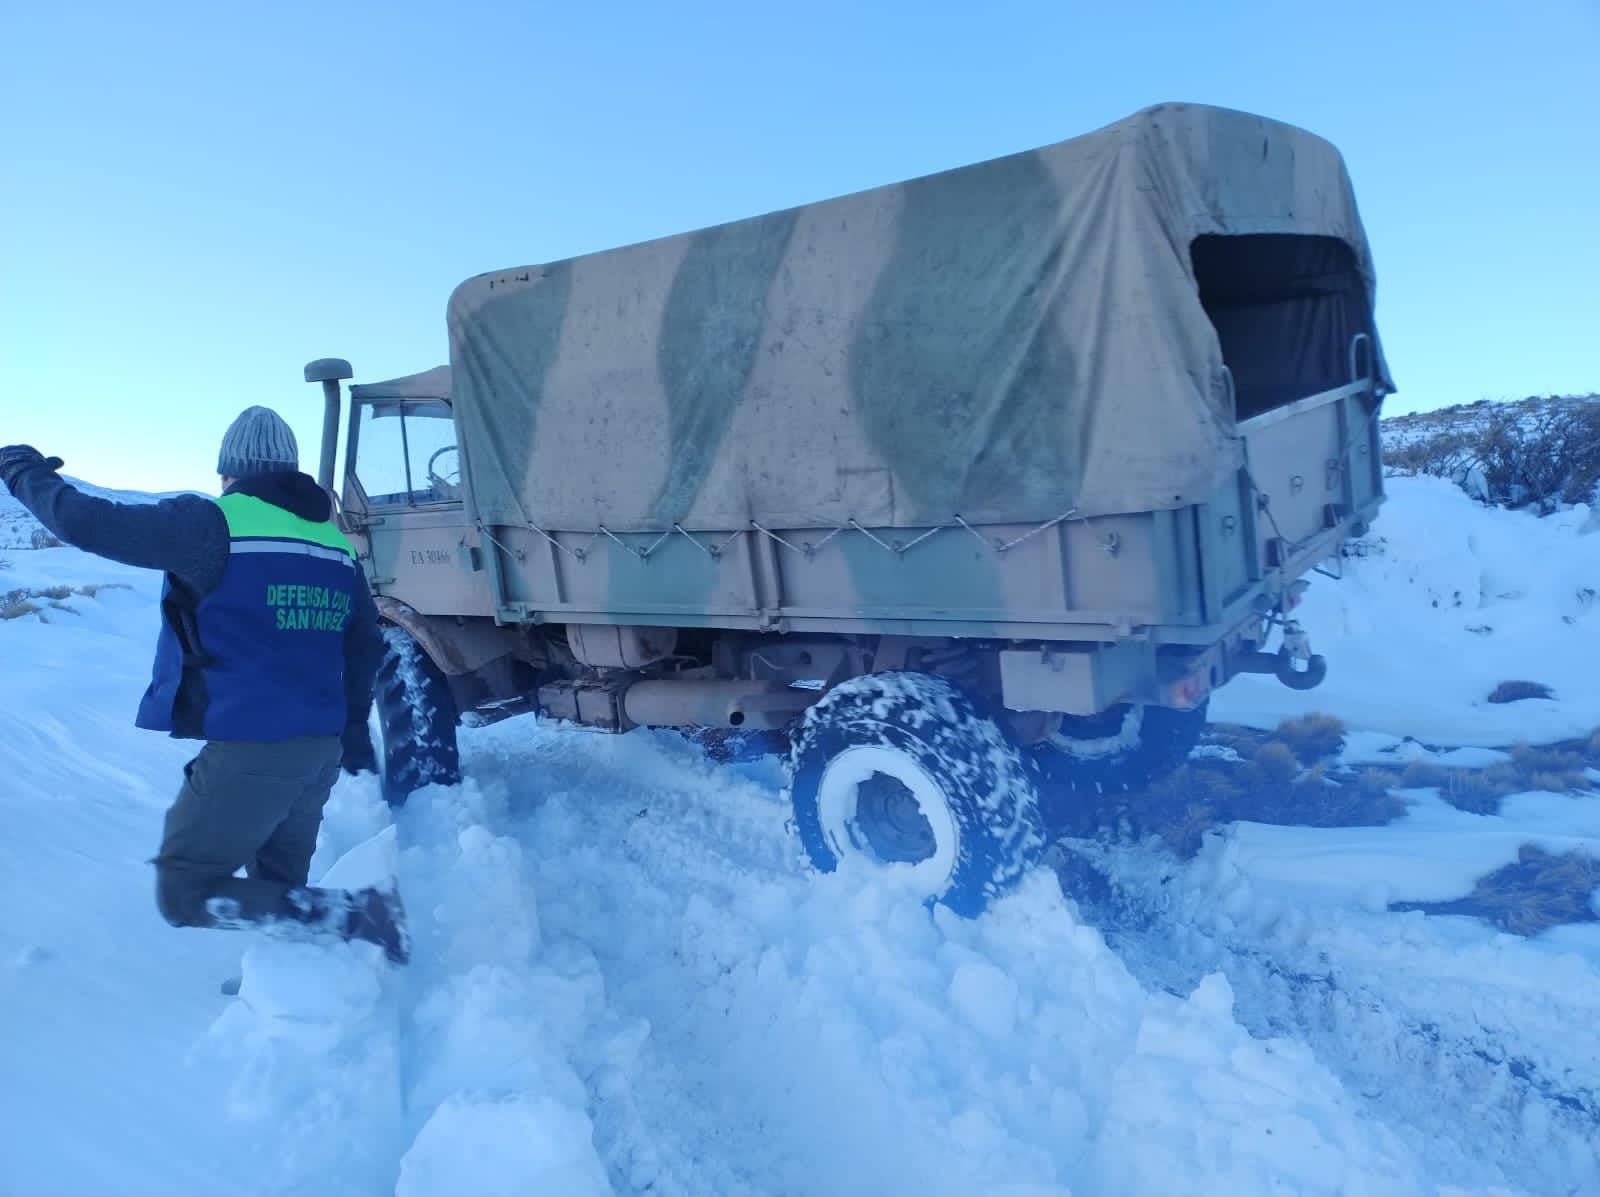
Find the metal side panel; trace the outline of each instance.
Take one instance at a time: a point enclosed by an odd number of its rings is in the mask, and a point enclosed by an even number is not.
[[[679,615],[696,612],[744,626],[763,612],[763,598],[757,591],[751,539],[743,534],[699,537],[669,532],[662,534],[553,534],[550,538],[529,529],[497,528],[494,537],[501,547],[506,606],[549,613],[549,618],[566,620],[573,612],[624,612],[659,615],[661,625],[679,624]]]
[[[690,532],[679,528],[647,533],[551,532],[497,526],[486,531],[485,549],[504,588],[498,612],[506,620],[617,622],[709,627],[806,629],[890,634],[948,629],[949,634],[1009,636],[1075,628],[1084,639],[1103,639],[1162,624],[1194,629],[1205,622],[1193,509],[1021,526],[954,526],[914,531],[864,528]]]
[[[1215,620],[1261,579],[1257,538],[1252,513],[1251,493],[1246,472],[1241,470],[1231,485],[1223,488],[1208,502],[1195,509],[1195,534],[1201,559],[1206,615]]]

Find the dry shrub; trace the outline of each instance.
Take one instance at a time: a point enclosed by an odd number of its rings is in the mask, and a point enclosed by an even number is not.
[[[0,594],[0,619],[7,620],[38,613],[42,610],[40,602],[47,603],[52,609],[78,613],[64,602],[75,595],[94,597],[106,589],[131,589],[124,584],[111,583],[77,587],[61,585],[40,589],[20,589]]]
[[[1255,784],[1227,808],[1230,818],[1280,825],[1323,827],[1371,826],[1386,824],[1405,813],[1406,803],[1392,794],[1385,780],[1357,774],[1333,780],[1326,765],[1318,765],[1284,785],[1258,773]]]
[[[1484,772],[1462,770],[1453,775],[1440,791],[1440,796],[1451,805],[1468,813],[1488,815],[1498,814],[1501,800],[1515,789]]]
[[[1345,724],[1334,716],[1318,713],[1281,723],[1274,733],[1274,739],[1286,745],[1300,762],[1308,766],[1338,754],[1343,748],[1347,729]]]
[[[1285,786],[1292,782],[1301,772],[1301,762],[1288,745],[1277,742],[1268,742],[1257,749],[1249,762],[1259,774],[1260,780],[1268,785]]]
[[[1185,765],[1155,782],[1143,792],[1131,797],[1122,815],[1130,830],[1138,837],[1154,833],[1180,858],[1191,858],[1202,845],[1205,832],[1222,819],[1222,813],[1240,791],[1220,762],[1202,761]]]
[[[1203,845],[1205,834],[1216,825],[1216,810],[1203,803],[1188,803],[1158,824],[1155,830],[1171,852],[1181,859],[1189,859],[1196,855]]]
[[[1401,774],[1387,773],[1397,787],[1408,789],[1435,789],[1444,800],[1459,809],[1476,814],[1498,814],[1502,799],[1514,794],[1541,791],[1563,794],[1583,790],[1589,787],[1583,754],[1566,747],[1533,747],[1522,745],[1512,749],[1512,760],[1497,763],[1480,770],[1451,768],[1428,762],[1412,762]]]
[[[1600,482],[1600,404],[1593,395],[1585,399],[1533,398],[1514,404],[1496,405],[1475,425],[1446,429],[1385,451],[1384,464],[1391,473],[1433,475],[1451,480],[1490,504],[1515,508],[1534,506],[1545,515],[1563,505],[1592,501]]]
[[[1520,847],[1518,861],[1480,878],[1469,897],[1442,902],[1408,902],[1391,904],[1391,910],[1417,910],[1432,914],[1458,914],[1482,918],[1502,930],[1521,936],[1533,936],[1555,925],[1598,921],[1590,896],[1600,884],[1600,861],[1584,853],[1550,854],[1531,844]]]
[[[77,588],[76,593],[91,598],[96,598],[101,592],[109,590],[131,590],[130,585],[119,583],[101,583],[99,584],[87,584]]]
[[[1392,771],[1377,767],[1366,767],[1354,775],[1353,785],[1365,795],[1386,795],[1400,784],[1398,775]]]
[[[1506,704],[1529,700],[1544,700],[1553,699],[1554,695],[1550,688],[1539,683],[1519,680],[1501,682],[1488,697],[1489,702],[1495,704]]]
[[[1211,724],[1205,729],[1205,742],[1209,745],[1230,750],[1242,758],[1249,759],[1267,738],[1264,733],[1256,729],[1230,724]]]
[[[1561,504],[1589,502],[1600,482],[1600,404],[1590,403],[1579,406],[1548,405],[1532,413],[1499,411],[1490,419],[1478,451],[1490,502],[1506,506],[1536,505],[1544,514],[1553,511]]]
[[[1582,753],[1563,746],[1541,746],[1518,745],[1511,748],[1512,762],[1524,775],[1539,772],[1557,772],[1562,773],[1581,772],[1585,763]]]
[[[1221,824],[1242,820],[1279,825],[1323,827],[1382,825],[1405,813],[1405,803],[1390,793],[1384,778],[1358,775],[1341,783],[1332,783],[1328,766],[1323,763],[1303,772],[1287,746],[1273,742],[1260,746],[1252,758],[1238,763],[1209,758],[1194,760],[1138,795],[1131,795],[1121,817],[1136,836],[1155,834],[1178,856],[1188,858],[1200,849],[1207,831]]]
[[[1415,761],[1408,764],[1399,777],[1399,788],[1412,789],[1443,788],[1448,782],[1452,772],[1444,767],[1427,761]]]

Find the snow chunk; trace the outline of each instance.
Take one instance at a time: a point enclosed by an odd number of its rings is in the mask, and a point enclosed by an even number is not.
[[[537,1193],[559,1194],[563,1197],[611,1197],[614,1191],[591,1146],[591,1124],[582,1111],[547,1097],[511,1096],[501,1100],[453,1097],[437,1108],[402,1161],[395,1197],[457,1197],[460,1193],[481,1197],[522,1197]]]
[[[972,962],[960,965],[956,970],[949,985],[949,996],[956,1011],[976,1030],[992,1039],[1004,1039],[1012,1033],[1016,1021],[1019,993],[1016,982],[989,963]]]

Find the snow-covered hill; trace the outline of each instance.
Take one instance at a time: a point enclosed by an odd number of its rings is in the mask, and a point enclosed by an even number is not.
[[[0,485],[0,551],[11,549],[29,549],[49,547],[55,539]]]
[[[61,549],[6,552],[0,587],[48,597],[0,626],[0,1130],[0,1194],[563,1194],[1083,1197],[1100,1194],[1576,1194],[1600,1192],[1600,922],[1586,921],[1584,889],[1535,936],[1511,935],[1472,913],[1429,914],[1537,850],[1578,876],[1600,852],[1600,797],[1528,790],[1479,815],[1449,806],[1436,788],[1403,789],[1386,825],[1297,827],[1294,808],[1212,828],[1185,859],[1154,838],[1064,842],[1019,891],[973,922],[926,910],[848,876],[811,876],[788,827],[775,760],[720,766],[674,735],[601,736],[521,718],[463,732],[466,784],[421,792],[392,821],[370,778],[340,780],[312,872],[337,885],[397,873],[413,916],[414,963],[393,973],[369,951],[166,928],[155,912],[149,862],[188,749],[130,727],[157,625],[158,578]],[[1318,579],[1303,618],[1332,667],[1326,689],[1304,696],[1243,678],[1220,697],[1215,717],[1267,727],[1306,708],[1332,709],[1354,725],[1338,765],[1442,762],[1471,771],[1507,760],[1500,750],[1445,754],[1452,745],[1563,741],[1600,725],[1600,684],[1586,678],[1600,630],[1600,540],[1584,510],[1546,519],[1482,508],[1441,482],[1400,479],[1367,548],[1339,583]],[[1550,699],[1490,704],[1489,689],[1519,678],[1550,686]],[[216,992],[244,958],[240,998]]]

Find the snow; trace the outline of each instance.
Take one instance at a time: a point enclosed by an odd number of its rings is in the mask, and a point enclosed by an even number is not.
[[[1392,901],[1440,901],[1470,893],[1475,880],[1516,859],[1519,846],[1530,842],[1554,854],[1580,850],[1600,859],[1600,800],[1578,801],[1564,795],[1532,794],[1512,796],[1498,816],[1475,815],[1455,809],[1428,792],[1410,793],[1410,809],[1402,819],[1383,827],[1326,828],[1312,838],[1301,828],[1242,823],[1234,828],[1228,840],[1228,865],[1259,881],[1271,882],[1277,891],[1296,901],[1380,908]]]
[[[2,589],[114,584],[0,625],[0,821],[0,1015],[0,1192],[37,1197],[94,1192],[335,1195],[851,1195],[1078,1197],[1095,1194],[1584,1194],[1600,1190],[1600,923],[1567,925],[1524,940],[1471,917],[1391,910],[1391,903],[1460,898],[1527,844],[1600,856],[1600,798],[1539,793],[1512,796],[1494,817],[1461,813],[1427,790],[1407,793],[1408,813],[1385,827],[1315,829],[1239,823],[1213,830],[1193,861],[1141,843],[1059,845],[1103,870],[1112,898],[1071,897],[1040,867],[980,918],[964,919],[847,871],[817,876],[803,865],[775,759],[717,766],[682,738],[644,732],[616,738],[520,718],[462,732],[464,783],[422,790],[392,816],[371,777],[341,778],[327,812],[312,877],[351,887],[397,878],[411,917],[413,963],[394,970],[376,948],[169,929],[155,912],[150,858],[189,747],[130,727],[154,640],[159,578],[60,549],[8,552]],[[1357,724],[1346,760],[1488,767],[1515,741],[1550,742],[1600,725],[1600,698],[1583,676],[1600,625],[1580,591],[1595,584],[1596,545],[1575,514],[1542,520],[1483,509],[1421,480],[1399,484],[1375,532],[1384,548],[1313,589],[1302,618],[1333,666],[1326,689],[1302,696],[1243,678],[1219,695],[1217,716],[1270,722],[1301,709],[1332,709]],[[1552,686],[1555,701],[1488,706],[1492,685],[1520,676]],[[236,973],[238,998],[217,992]]]
[[[1600,529],[1582,505],[1545,517],[1481,506],[1443,479],[1389,478],[1389,499],[1368,539],[1370,555],[1344,560],[1344,581],[1316,578],[1296,615],[1330,665],[1327,680],[1316,690],[1296,693],[1261,675],[1239,677],[1216,694],[1211,718],[1271,728],[1283,719],[1320,711],[1336,715],[1357,729],[1412,737],[1427,744],[1493,748],[1591,735],[1600,721]],[[1500,683],[1513,680],[1538,682],[1553,690],[1554,699],[1491,705],[1487,699]]]

